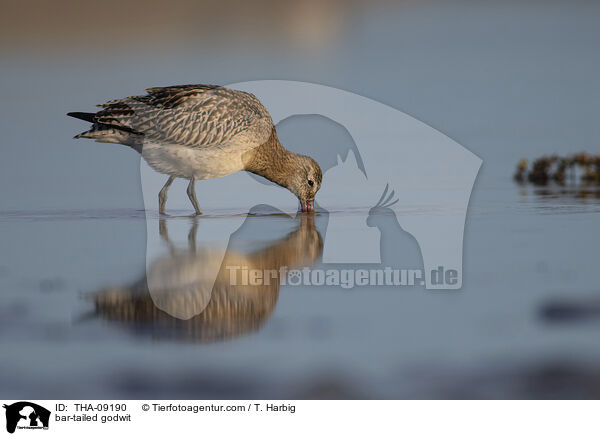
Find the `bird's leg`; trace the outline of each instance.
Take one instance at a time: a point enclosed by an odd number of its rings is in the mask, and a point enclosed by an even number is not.
[[[196,180],[193,176],[190,180],[187,190],[187,194],[194,207],[196,214],[197,215],[203,214],[200,208],[196,197],[195,188],[195,184]]]
[[[167,222],[168,221],[164,218],[160,218],[159,221],[159,234],[164,243],[166,244],[172,256],[175,255],[176,251],[176,247],[175,246],[171,240],[168,233]]]
[[[167,192],[169,188],[175,179],[175,177],[171,175],[159,193],[159,211],[160,215],[165,213],[165,209],[167,197]]]
[[[169,237],[168,230],[166,222],[166,219],[160,217],[159,222],[159,234],[162,240],[166,243],[170,243],[170,239]]]
[[[197,234],[198,222],[198,218],[194,217],[193,219],[193,223],[188,234],[188,246],[191,253],[195,253],[197,252],[196,245]]]

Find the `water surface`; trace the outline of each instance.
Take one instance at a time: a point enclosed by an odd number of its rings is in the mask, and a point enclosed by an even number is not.
[[[226,45],[218,33],[167,47],[121,45],[98,51],[67,44],[4,49],[1,65],[0,258],[0,396],[18,398],[599,398],[600,333],[598,263],[600,195],[597,187],[522,187],[510,179],[520,158],[555,153],[598,152],[598,140],[598,3],[584,1],[547,4],[508,2],[491,7],[458,1],[418,3],[406,9],[389,6],[372,7],[353,17],[343,32],[316,51],[299,50],[271,42]],[[281,286],[262,293],[254,289],[221,292],[219,307],[188,321],[173,318],[157,308],[145,286],[147,237],[164,242],[154,205],[144,212],[138,154],[121,146],[70,140],[86,126],[63,115],[68,111],[88,109],[111,98],[138,93],[145,87],[183,83],[228,83],[273,78],[308,81],[344,89],[391,105],[442,131],[484,160],[471,197],[464,238],[464,283],[459,291],[429,291],[422,288]],[[245,223],[229,244],[243,261],[272,265],[286,252],[296,253],[291,263],[321,267],[318,238],[325,238],[329,214],[317,214],[313,225],[292,214],[240,212],[224,206],[232,191],[203,190],[200,183],[197,192],[207,215],[197,221],[239,219]],[[286,121],[280,136],[286,145],[352,150],[353,144],[344,129],[326,120],[312,118]],[[177,240],[175,253],[191,263],[197,258],[185,242],[196,221],[186,216],[190,210],[176,207],[165,223],[171,237]],[[373,233],[387,216],[369,217],[370,205],[347,202],[329,213],[371,222]],[[408,264],[418,257],[402,229],[395,227],[388,242],[407,245],[405,261],[383,244],[381,257]],[[162,308],[185,307],[167,297]],[[435,211],[405,209],[405,214],[426,215]],[[147,218],[156,232],[147,236]],[[205,304],[201,291],[194,304]],[[184,190],[184,181],[170,189]]]

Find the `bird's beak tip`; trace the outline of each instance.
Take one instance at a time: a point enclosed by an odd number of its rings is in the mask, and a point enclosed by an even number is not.
[[[314,199],[310,199],[312,200],[307,200],[301,201],[301,208],[302,212],[314,212]]]

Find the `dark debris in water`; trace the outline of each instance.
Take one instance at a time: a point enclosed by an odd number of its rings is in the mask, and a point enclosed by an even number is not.
[[[551,323],[574,323],[594,321],[596,322],[600,321],[600,299],[594,300],[571,300],[573,301],[563,300],[551,301],[543,305],[540,311],[539,316],[543,321]]]
[[[600,185],[600,154],[593,155],[583,152],[568,156],[551,155],[538,157],[530,166],[527,159],[523,159],[518,163],[514,178],[517,182],[529,182],[538,185],[544,185],[550,182],[554,182],[563,185],[569,183],[573,183],[580,182],[592,185]]]
[[[538,399],[555,400],[576,399],[580,400],[587,399],[600,399],[600,372],[596,366],[583,365],[574,362],[556,361],[542,362],[510,371],[506,371],[495,374],[488,381],[489,390],[478,398],[500,398],[492,393],[506,389],[504,398],[511,399]]]

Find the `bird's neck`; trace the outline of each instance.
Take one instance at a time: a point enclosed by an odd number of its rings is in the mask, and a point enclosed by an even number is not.
[[[295,163],[298,155],[286,149],[279,141],[277,135],[275,128],[273,127],[271,135],[267,141],[258,147],[248,152],[244,158],[246,171],[259,175],[267,179],[284,187],[289,188],[290,177],[296,167]]]

